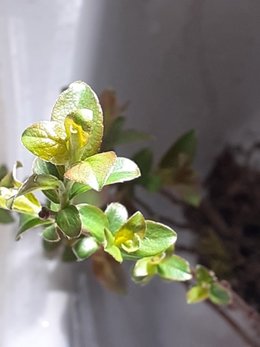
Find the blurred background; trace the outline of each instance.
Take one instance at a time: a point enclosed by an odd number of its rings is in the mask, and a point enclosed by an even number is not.
[[[130,101],[127,116],[127,125],[154,135],[154,140],[149,144],[158,158],[180,134],[192,128],[196,130],[200,141],[195,166],[202,175],[208,172],[213,160],[226,143],[250,144],[259,137],[260,37],[260,2],[256,0],[131,0],[68,0],[0,0],[0,108],[1,112],[0,161],[12,165],[17,158],[25,164],[20,176],[28,174],[32,158],[20,143],[20,134],[27,125],[38,120],[48,119],[55,99],[63,87],[76,80],[82,80],[91,85],[98,94],[106,87],[113,87],[122,101]],[[139,347],[157,346],[170,347],[247,346],[218,315],[203,304],[187,306],[182,286],[155,281],[145,288],[130,284],[128,296],[119,296],[103,289],[90,277],[83,276],[82,264],[64,264],[43,258],[38,234],[28,234],[22,242],[14,243],[15,226],[1,226],[0,263],[0,346],[7,347],[53,346],[58,347]],[[134,146],[120,148],[119,153],[127,155],[134,151]]]

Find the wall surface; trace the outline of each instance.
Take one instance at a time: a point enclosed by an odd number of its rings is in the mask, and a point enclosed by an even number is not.
[[[199,136],[200,146],[196,165],[202,173],[207,170],[210,162],[225,142],[242,140],[247,144],[259,135],[260,37],[260,2],[256,0],[130,0],[79,0],[71,2],[60,0],[45,1],[41,0],[3,0],[0,4],[0,95],[1,123],[0,152],[1,160],[11,163],[19,157],[28,169],[31,160],[17,140],[25,125],[40,119],[47,119],[52,104],[61,87],[76,79],[85,80],[98,91],[108,86],[116,88],[121,100],[131,100],[128,115],[128,125],[154,134],[156,140],[150,144],[159,156],[171,143],[174,138],[190,128],[195,128]],[[204,305],[189,306],[185,304],[184,292],[181,286],[156,281],[147,287],[141,288],[132,284],[127,297],[120,297],[104,291],[91,278],[85,279],[84,267],[80,266],[78,275],[75,268],[40,258],[41,250],[38,234],[29,235],[17,247],[10,230],[1,228],[4,236],[0,247],[1,289],[0,345],[6,347],[46,346],[51,347],[119,347],[174,346],[178,347],[245,346],[222,321]],[[77,301],[77,293],[85,301],[79,305]],[[122,148],[121,152],[128,153],[133,148]]]

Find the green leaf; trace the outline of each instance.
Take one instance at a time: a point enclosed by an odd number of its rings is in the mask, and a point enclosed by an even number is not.
[[[60,202],[60,198],[58,192],[55,190],[44,190],[43,193],[50,201],[56,204],[59,204]]]
[[[209,295],[209,288],[207,287],[198,286],[194,286],[186,293],[187,303],[190,304],[197,303],[203,301],[207,299]]]
[[[50,225],[43,229],[42,236],[46,241],[51,242],[57,242],[61,240],[61,239],[57,231],[57,228],[55,224],[51,224],[53,225]]]
[[[178,163],[179,159],[179,155],[181,155],[185,156],[186,160],[191,163],[193,161],[196,151],[197,144],[197,140],[196,135],[194,130],[190,130],[180,137],[170,148],[163,157],[159,165],[160,168],[169,168],[174,167],[179,164]]]
[[[80,183],[74,182],[74,183],[71,189],[70,190],[69,195],[70,193],[70,199],[72,199],[76,197],[76,196],[84,193],[90,190],[91,188],[87,185]]]
[[[61,177],[58,170],[56,166],[53,164],[49,162],[47,162],[39,158],[35,158],[35,159],[33,162],[33,167],[32,165],[33,171],[33,173],[37,175],[49,175],[57,177],[58,179],[62,179],[63,178],[63,174]]]
[[[10,212],[4,209],[1,209],[0,207],[0,223],[3,224],[8,224],[14,222],[14,219]]]
[[[81,162],[71,168],[65,173],[65,177],[70,180],[80,183],[82,183],[90,187],[95,190],[100,191],[106,183],[108,177],[116,161],[116,157],[115,153],[111,151],[112,152],[108,152],[100,153],[88,158],[83,162]]]
[[[134,252],[139,248],[140,244],[140,240],[144,237],[146,229],[146,225],[145,220],[142,214],[138,211],[128,219],[125,224],[123,224],[119,230],[114,234],[115,238],[114,242],[116,246],[121,247],[127,252],[130,253]]]
[[[52,121],[53,122],[45,121],[41,121],[43,122],[36,123],[32,125],[25,130],[22,135],[22,142],[25,147],[31,152],[38,157],[42,159],[50,162],[54,164],[60,165],[64,164],[68,161],[69,157],[66,141],[67,141],[67,137],[63,123]]]
[[[96,252],[98,250],[99,246],[96,241],[95,238],[91,237],[85,237],[77,241],[73,247],[73,251],[76,256],[78,260],[82,260],[86,259]]]
[[[16,240],[19,240],[23,234],[25,232],[29,230],[38,226],[43,225],[49,224],[51,223],[50,220],[43,220],[37,217],[32,216],[28,215],[20,215],[20,220],[18,232],[16,235]]]
[[[77,261],[77,258],[72,249],[70,246],[65,246],[62,256],[62,261],[67,262],[72,262]],[[58,245],[59,245],[59,243],[53,243],[51,244]]]
[[[184,259],[176,255],[171,255],[173,256],[167,257],[161,261],[158,265],[158,274],[163,278],[168,280],[181,281],[186,281],[191,279],[192,277],[189,263]]]
[[[110,203],[107,207],[105,211],[105,213],[108,219],[109,223],[109,229],[113,234],[127,221],[128,217],[128,213],[126,209],[122,204],[118,203]]]
[[[0,182],[4,177],[5,176],[8,174],[8,170],[6,166],[5,165],[1,165],[0,168]]]
[[[112,170],[109,174],[108,178],[106,180],[105,184],[108,185],[116,183],[119,183],[132,180],[140,176],[140,171],[137,165],[131,160],[126,158],[118,157],[117,158]]]
[[[135,154],[133,158],[134,161],[138,166],[141,172],[141,177],[138,179],[141,180],[147,178],[150,174],[152,170],[153,162],[153,153],[150,148],[144,148]]]
[[[120,250],[114,243],[114,237],[112,233],[107,229],[105,229],[105,239],[104,248],[105,252],[109,253],[116,261],[121,263],[123,260],[122,255]]]
[[[99,242],[103,242],[104,240],[104,229],[109,227],[109,225],[107,217],[104,212],[100,209],[92,205],[86,204],[79,204],[81,205],[77,205],[82,223],[82,229],[87,232],[88,232],[96,238]]]
[[[102,110],[100,104],[96,95],[92,89],[88,85],[80,81],[78,81],[71,84],[68,89],[61,93],[57,100],[53,109],[51,119],[54,121],[64,122],[66,117],[70,114],[74,112],[79,110],[86,109],[93,113],[93,121],[87,144],[84,149],[82,159],[88,157],[97,153],[99,149],[102,140],[103,132],[103,119]]]
[[[28,178],[19,189],[17,195],[15,196],[19,196],[27,194],[36,190],[44,190],[57,189],[62,183],[63,182],[59,181],[57,177],[49,175],[39,174],[41,175],[34,174]]]
[[[133,269],[132,276],[135,282],[142,283],[147,283],[153,276],[157,274],[157,264],[151,262],[151,257],[147,257],[149,258],[143,258],[138,260],[135,265]]]
[[[79,212],[76,207],[71,205],[71,206],[66,207],[57,213],[56,220],[58,226],[65,235],[69,238],[75,238],[79,236],[81,232],[81,221],[80,217]]]
[[[175,243],[177,236],[174,230],[167,226],[163,224],[152,221],[146,220],[146,232],[144,238],[140,241],[140,245],[139,250],[131,254],[140,257],[145,257],[155,255],[163,252],[169,248],[169,247]]]
[[[216,281],[216,277],[214,273],[205,267],[201,265],[197,265],[195,271],[195,275],[196,279],[199,284],[210,284]]]
[[[229,291],[221,285],[218,283],[213,283],[210,288],[209,293],[209,298],[214,304],[223,305],[227,305],[231,303],[231,296]]]
[[[21,162],[17,161],[14,165],[12,170],[11,172],[7,172],[6,175],[2,177],[0,183],[0,187],[12,188],[16,188],[20,187],[21,183],[21,182],[18,181],[16,177],[16,173],[17,169],[22,167],[22,166]],[[4,172],[3,170],[2,174]]]

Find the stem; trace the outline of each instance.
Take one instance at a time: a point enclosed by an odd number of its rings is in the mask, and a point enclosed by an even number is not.
[[[209,301],[206,301],[205,303],[220,315],[241,338],[248,346],[255,347],[259,347],[260,345],[249,336],[234,319],[233,319],[222,309],[218,306]]]

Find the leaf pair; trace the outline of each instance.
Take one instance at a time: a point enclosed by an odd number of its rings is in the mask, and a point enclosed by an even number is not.
[[[195,272],[196,285],[191,288],[187,293],[187,303],[195,303],[200,302],[204,300],[209,299],[215,304],[221,305],[225,305],[230,304],[231,300],[231,295],[228,289],[224,287],[218,282],[216,277],[214,273],[203,266],[197,265]]]
[[[69,161],[74,162],[92,155],[98,152],[101,143],[103,132],[103,120],[102,111],[96,95],[90,87],[83,82],[79,81],[71,84],[68,89],[61,93],[55,104],[52,112],[51,121],[43,121],[32,125],[26,129],[22,135],[22,142],[27,149],[40,158],[57,165],[64,165]]]
[[[140,176],[140,172],[137,166],[134,162],[129,159],[125,158],[117,157],[115,153],[111,151],[97,154],[92,156],[70,168],[65,174],[66,178],[75,182],[85,184],[89,189],[93,189],[99,191],[106,185],[127,181],[135,178]]]

